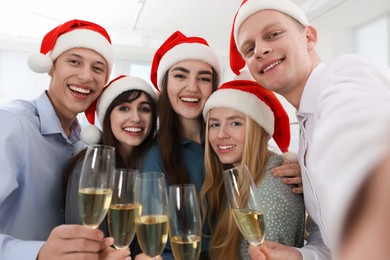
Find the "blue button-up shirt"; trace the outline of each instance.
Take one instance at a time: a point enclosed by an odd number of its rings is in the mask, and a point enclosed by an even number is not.
[[[0,259],[35,259],[42,245],[54,227],[63,223],[63,209],[62,174],[73,154],[73,144],[79,141],[80,127],[77,119],[72,126],[72,133],[70,139],[65,135],[54,109],[46,93],[42,93],[37,99],[31,101],[19,100],[13,101],[0,107],[0,120],[1,124],[0,137],[0,250]]]

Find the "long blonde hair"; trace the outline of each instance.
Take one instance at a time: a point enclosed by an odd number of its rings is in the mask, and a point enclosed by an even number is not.
[[[232,167],[232,165],[223,165],[220,161],[217,155],[213,150],[208,141],[208,125],[206,131],[205,158],[205,166],[206,176],[200,193],[201,207],[202,209],[203,223],[207,222],[211,228],[211,237],[209,247],[209,253],[210,259],[239,259],[239,247],[241,240],[241,235],[228,206],[224,186],[222,174],[224,169]],[[261,182],[269,155],[268,144],[269,136],[262,127],[249,117],[247,115],[246,120],[246,131],[245,146],[241,163],[246,165],[252,174],[254,181],[257,185]],[[248,194],[244,200],[248,200]]]

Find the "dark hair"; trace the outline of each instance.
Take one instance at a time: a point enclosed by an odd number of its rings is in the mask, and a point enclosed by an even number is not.
[[[112,146],[116,148],[116,168],[138,168],[144,156],[152,145],[157,126],[157,111],[155,102],[150,95],[143,91],[139,90],[128,90],[116,97],[109,106],[105,114],[102,125],[103,133],[101,144]],[[140,97],[143,93],[151,105],[152,115],[152,124],[150,133],[140,145],[134,148],[131,158],[127,158],[120,152],[120,142],[115,137],[112,132],[110,118],[111,113],[115,107],[124,103],[132,102]],[[65,195],[66,193],[67,187],[70,176],[79,161],[84,158],[86,152],[86,148],[74,156],[63,174],[63,189]]]
[[[181,153],[181,149],[180,138],[182,135],[180,122],[177,114],[173,109],[170,102],[167,91],[168,75],[168,70],[163,77],[161,91],[158,102],[159,128],[158,134],[157,136],[160,143],[160,153],[164,167],[167,173],[171,185],[172,184],[182,184],[190,182],[188,170],[183,161]],[[218,87],[219,82],[216,71],[212,68],[213,77],[212,78],[213,93]],[[199,117],[199,122],[202,126],[201,131],[203,140],[205,129],[205,124],[201,114]]]

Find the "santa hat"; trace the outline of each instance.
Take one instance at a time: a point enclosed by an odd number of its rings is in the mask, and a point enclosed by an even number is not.
[[[124,75],[121,75],[110,81],[103,90],[103,91],[97,100],[91,104],[85,112],[86,117],[91,125],[85,126],[81,133],[81,140],[90,145],[95,144],[100,142],[102,134],[101,130],[94,125],[95,121],[95,112],[96,112],[99,123],[102,127],[107,110],[114,99],[124,92],[131,90],[140,90],[145,92],[150,95],[155,103],[157,102],[157,96],[152,86],[149,85],[145,80],[141,78],[128,76]]]
[[[302,9],[297,5],[290,0],[243,0],[234,18],[231,32],[230,45],[230,65],[233,72],[237,75],[239,75],[240,71],[245,65],[245,60],[243,59],[238,47],[238,32],[243,22],[252,15],[262,10],[275,10],[283,13],[288,15],[296,20],[304,26],[310,25],[308,19]]]
[[[162,85],[162,81],[165,74],[169,69],[170,67],[179,62],[185,60],[200,60],[205,62],[212,66],[216,72],[219,80],[221,76],[221,70],[218,56],[214,50],[210,47],[205,39],[198,37],[187,37],[179,31],[176,31],[164,42],[156,52],[153,59],[151,70],[151,81],[158,91]]]
[[[273,92],[265,89],[253,80],[233,80],[223,84],[210,96],[205,105],[203,112],[204,119],[207,120],[207,116],[210,110],[214,108],[231,108],[247,115],[260,125],[275,141],[282,152],[287,152],[290,141],[290,131],[289,118],[285,110],[280,102]]]
[[[28,63],[30,69],[37,73],[45,73],[49,72],[55,59],[59,57],[63,53],[73,48],[86,48],[91,49],[103,56],[108,65],[108,75],[109,77],[113,64],[114,56],[110,37],[104,28],[94,23],[75,19],[64,23],[58,26],[46,34],[42,41],[41,46],[40,53],[34,53],[29,56]]]

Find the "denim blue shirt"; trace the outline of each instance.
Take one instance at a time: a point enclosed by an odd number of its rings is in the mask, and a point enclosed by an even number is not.
[[[35,259],[42,245],[54,227],[63,223],[63,210],[62,173],[73,154],[73,145],[79,140],[80,128],[77,118],[72,126],[72,133],[70,139],[65,135],[54,109],[46,93],[42,93],[37,99],[31,101],[21,100],[16,100],[0,106],[0,121],[2,125],[0,133],[0,246],[0,259]]]
[[[199,196],[199,193],[203,183],[205,177],[204,160],[205,153],[203,144],[198,144],[189,140],[181,139],[181,154],[190,176],[190,181],[194,184]],[[146,155],[144,159],[141,171],[158,171],[162,172],[166,174],[166,171],[163,165],[162,159],[160,153],[160,147],[159,143],[155,143]],[[204,226],[202,233],[202,251],[207,251],[208,249],[209,236],[210,232],[208,226]],[[170,242],[168,241],[165,249],[162,255],[164,260],[169,259],[174,259],[172,254]]]

